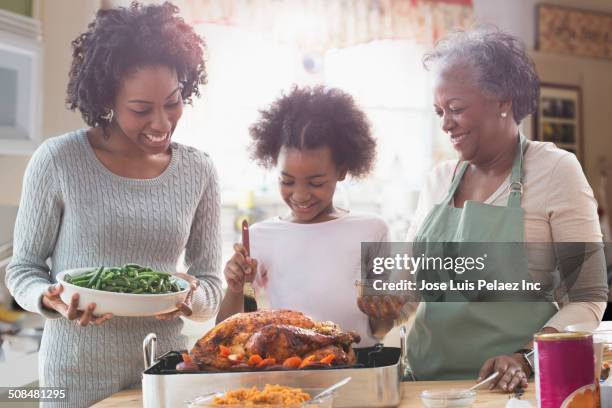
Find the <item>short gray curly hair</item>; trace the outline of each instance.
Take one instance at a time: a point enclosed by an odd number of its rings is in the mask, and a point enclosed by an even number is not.
[[[433,50],[424,55],[423,62],[425,69],[430,70],[433,65],[439,65],[442,69],[461,64],[470,64],[475,70],[477,84],[482,89],[504,101],[511,101],[514,121],[518,124],[528,115],[535,112],[539,95],[540,85],[534,62],[526,52],[524,44],[517,38],[494,27],[489,26],[480,27],[469,30],[456,30],[437,42]]]

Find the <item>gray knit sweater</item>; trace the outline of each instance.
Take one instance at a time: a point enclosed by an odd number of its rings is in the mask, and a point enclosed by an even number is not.
[[[19,304],[27,310],[47,316],[39,358],[40,386],[68,387],[68,402],[60,406],[85,407],[118,391],[139,384],[143,367],[142,340],[150,332],[158,333],[158,352],[186,348],[186,339],[181,334],[182,320],[159,321],[154,318],[138,318],[116,317],[100,326],[81,327],[74,321],[69,321],[58,314],[42,308],[41,295],[59,272],[70,268],[121,265],[128,263],[148,265],[158,270],[174,272],[181,255],[185,250],[185,266],[188,273],[199,278],[201,287],[194,296],[192,320],[207,320],[216,314],[221,297],[220,263],[221,249],[219,230],[220,208],[217,175],[209,156],[193,148],[173,143],[170,166],[159,177],[144,180],[124,178],[111,172],[97,159],[83,129],[47,140],[34,153],[26,171],[14,236],[14,255],[6,273],[7,286]]]

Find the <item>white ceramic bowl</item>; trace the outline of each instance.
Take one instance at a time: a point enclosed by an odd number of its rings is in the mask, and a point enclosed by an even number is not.
[[[67,270],[58,274],[56,278],[58,282],[62,284],[63,290],[60,296],[63,302],[69,304],[73,294],[78,293],[80,297],[79,302],[79,309],[83,309],[91,303],[97,304],[93,314],[99,315],[110,313],[116,316],[151,316],[176,310],[176,304],[181,302],[186,296],[189,289],[189,284],[185,280],[175,277],[177,283],[182,290],[178,292],[166,294],[132,294],[111,292],[81,287],[65,282],[64,277],[67,274],[73,277],[97,269],[96,267],[90,267]]]

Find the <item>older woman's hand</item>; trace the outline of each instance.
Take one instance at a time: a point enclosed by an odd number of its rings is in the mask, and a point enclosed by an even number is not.
[[[177,309],[171,312],[167,313],[156,315],[157,320],[167,320],[179,317],[180,316],[189,316],[193,313],[192,308],[192,301],[193,293],[198,289],[199,285],[199,280],[188,274],[184,273],[175,273],[174,275],[186,281],[190,284],[190,289],[185,298],[182,302],[176,304]]]
[[[523,356],[519,354],[513,354],[511,355],[499,355],[486,360],[479,372],[479,377],[477,381],[480,381],[494,372],[500,373],[489,385],[489,389],[498,388],[507,392],[513,392],[517,386],[524,388],[528,386],[527,378],[531,374],[530,369],[524,360]]]
[[[94,315],[96,304],[92,303],[87,306],[84,311],[78,310],[79,302],[79,294],[75,293],[71,298],[70,304],[68,305],[61,300],[60,295],[63,290],[63,286],[58,283],[56,284],[50,285],[44,293],[42,299],[42,303],[45,308],[56,311],[68,320],[78,320],[79,326],[86,326],[90,324],[99,325],[113,317],[110,313],[99,316]]]

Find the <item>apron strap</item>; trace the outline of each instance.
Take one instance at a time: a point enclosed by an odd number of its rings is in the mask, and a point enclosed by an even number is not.
[[[508,207],[520,207],[521,197],[523,193],[522,174],[523,155],[528,146],[527,139],[519,132],[519,148],[515,157],[511,173],[509,189]],[[459,168],[454,177],[451,185],[449,188],[447,195],[443,201],[447,205],[449,205],[469,164],[467,161],[459,163]]]
[[[443,201],[447,206],[451,201],[457,189],[466,170],[469,164],[467,161],[464,161],[459,164],[458,170],[454,176],[453,180],[446,197]]]
[[[520,207],[521,197],[523,193],[522,174],[523,155],[527,148],[527,141],[523,135],[519,133],[519,147],[513,164],[509,187],[508,207]]]

